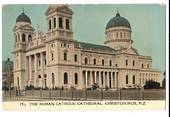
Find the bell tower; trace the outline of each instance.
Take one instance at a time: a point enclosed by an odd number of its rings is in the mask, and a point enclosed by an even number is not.
[[[31,25],[31,21],[29,17],[24,13],[24,9],[23,12],[17,17],[16,22],[16,23],[13,29],[14,37],[14,49],[12,53],[13,53],[14,69],[14,85],[17,89],[21,90],[25,88],[24,84],[26,84],[27,80],[27,74],[26,76],[27,71],[26,54],[26,49],[30,40],[32,40],[33,31],[34,31],[33,27]]]
[[[62,5],[56,4],[58,5],[49,5],[49,7],[46,12],[45,15],[46,15],[47,23],[47,35],[49,39],[54,38],[62,39],[66,39],[70,40],[73,39],[72,24],[72,14],[73,14],[72,10],[67,6],[69,5]]]

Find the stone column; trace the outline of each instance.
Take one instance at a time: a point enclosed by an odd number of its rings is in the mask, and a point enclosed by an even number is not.
[[[112,72],[110,72],[110,76],[111,84],[111,88],[113,88],[113,81]]]
[[[29,81],[29,58],[30,57],[26,56],[26,71],[27,83],[26,85],[28,86],[30,84]]]
[[[19,33],[20,42],[22,42],[22,33]]]
[[[116,72],[114,72],[115,76],[114,74],[115,80],[115,88],[117,88],[117,76]]]
[[[116,72],[117,76],[116,74],[117,80],[116,79],[117,87],[118,89],[119,85],[119,81],[118,76],[118,72]]]
[[[96,83],[96,71],[94,71],[94,83]]]
[[[31,86],[32,82],[32,63],[31,65],[32,60],[30,59],[32,59],[30,54],[29,59],[29,81]]]
[[[43,53],[44,52],[40,53],[41,63],[41,86],[39,87],[43,87],[44,75],[44,60],[43,56],[44,58]],[[55,86],[54,85],[54,87],[55,87]]]
[[[104,86],[104,89],[107,84],[106,80],[107,81],[106,79],[107,77],[107,72],[104,72],[103,77],[103,88]]]
[[[102,72],[101,77],[101,83],[103,89],[104,87],[104,82],[105,76],[104,72]],[[102,78],[103,80],[103,85],[102,82]]]
[[[35,53],[34,58],[34,68],[35,72],[34,77],[34,86],[37,87],[37,55]]]
[[[92,72],[90,70],[90,86],[92,86],[93,82]]]
[[[112,72],[111,75],[112,84],[112,88],[114,88],[114,72]]]
[[[101,77],[101,72],[99,72],[99,78],[98,76],[99,80],[99,84],[98,82],[99,88],[102,88],[102,84]]]
[[[109,86],[110,82],[109,84],[110,78],[110,74],[111,73],[107,72],[107,84],[108,88],[110,88],[110,84]]]
[[[87,71],[85,71],[85,88],[87,88]]]

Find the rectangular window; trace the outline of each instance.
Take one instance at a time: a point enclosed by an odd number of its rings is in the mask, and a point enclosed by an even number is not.
[[[49,31],[51,28],[51,20],[49,20]]]
[[[126,60],[126,67],[128,64],[128,60]]]
[[[54,56],[52,52],[51,57],[52,62],[54,60]]]
[[[41,66],[41,61],[39,59],[39,66]]]
[[[126,84],[128,84],[128,75],[126,75]]]
[[[67,53],[64,53],[64,60],[67,61]]]
[[[46,60],[45,58],[44,63],[46,66]]]
[[[54,27],[55,29],[56,27],[56,18],[53,19]]]
[[[74,57],[74,61],[77,62],[77,55],[75,53]]]
[[[75,73],[75,84],[78,84],[78,75],[79,74]]]
[[[133,76],[133,84],[135,84],[135,76]]]

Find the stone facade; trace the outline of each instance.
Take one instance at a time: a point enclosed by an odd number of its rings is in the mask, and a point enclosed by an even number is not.
[[[72,17],[73,13],[71,9],[66,5],[50,5],[45,14],[47,20],[48,30],[46,34],[45,34],[38,29],[35,30],[31,25],[31,21],[28,16],[24,13],[22,13],[16,22],[13,30],[15,39],[15,44],[13,52],[14,70],[14,84],[16,88],[22,89],[26,86],[32,85],[35,87],[61,88],[62,87],[67,88],[74,87],[78,89],[90,88],[93,84],[97,84],[101,88],[106,88],[106,87],[114,89],[118,88],[135,87],[143,87],[146,81],[151,79],[161,83],[161,72],[158,70],[152,69],[152,60],[150,56],[144,56],[139,54],[136,49],[132,48],[131,31],[130,24],[126,25],[121,25],[121,22],[115,26],[109,25],[105,32],[106,38],[105,45],[99,45],[87,43],[79,42],[73,39],[72,22]],[[117,13],[116,17],[119,18],[121,14]]]

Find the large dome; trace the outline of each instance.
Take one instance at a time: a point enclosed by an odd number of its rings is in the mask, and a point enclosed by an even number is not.
[[[23,12],[23,13],[18,16],[16,20],[16,22],[26,22],[31,24],[31,21],[29,17]]]
[[[117,13],[116,16],[111,19],[110,20],[107,24],[106,27],[106,29],[114,27],[118,27],[121,26],[131,28],[129,21],[125,18],[119,15],[121,14]]]

